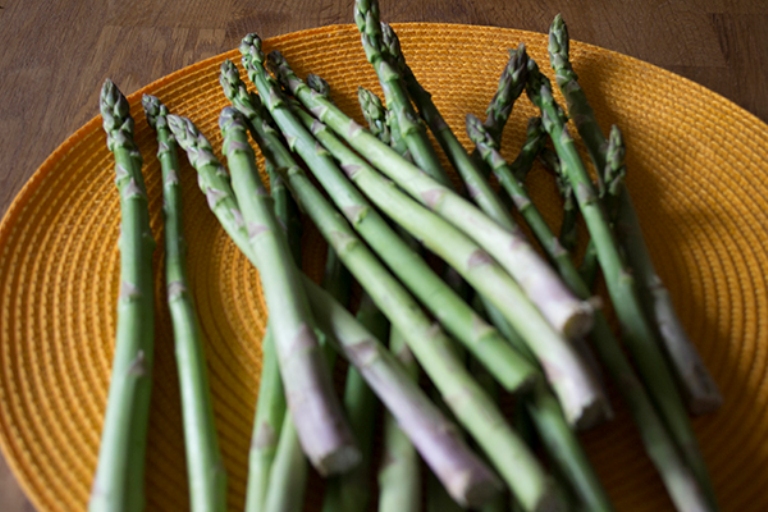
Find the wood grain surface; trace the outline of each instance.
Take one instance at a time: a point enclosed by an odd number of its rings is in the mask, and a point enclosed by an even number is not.
[[[236,47],[244,33],[255,31],[264,37],[330,24],[351,23],[353,0],[234,0],[171,2],[100,0],[0,0],[0,214],[4,213],[19,189],[46,157],[75,130],[98,113],[98,92],[105,77],[111,77],[127,94],[179,68]],[[768,2],[764,0],[559,0],[530,0],[504,1],[482,0],[411,0],[404,2],[382,1],[382,19],[389,21],[416,21],[466,23],[546,31],[555,13],[563,13],[573,38],[631,55],[683,75],[719,93],[768,122]],[[0,456],[0,511],[11,512],[33,510]]]

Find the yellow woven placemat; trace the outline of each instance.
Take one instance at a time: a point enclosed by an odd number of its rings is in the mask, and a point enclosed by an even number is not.
[[[626,56],[576,42],[572,46],[574,65],[604,127],[617,121],[628,143],[628,180],[650,248],[688,330],[726,396],[725,406],[716,414],[693,422],[724,510],[768,510],[768,423],[766,275],[768,271],[768,249],[763,236],[768,224],[768,126],[720,96],[678,76]],[[80,129],[45,161],[16,199],[0,224],[0,445],[29,497],[40,510],[83,510],[95,465],[112,358],[119,261],[117,249],[119,211],[111,158],[97,117]],[[242,510],[251,426],[260,369],[260,341],[266,317],[257,274],[226,238],[197,189],[193,170],[186,166],[182,175],[191,280],[206,338],[216,421],[229,478],[229,508]],[[525,40],[532,55],[548,70],[545,35],[514,30],[454,25],[406,24],[397,27],[409,63],[465,144],[463,121],[466,112],[482,113],[493,92],[508,49]],[[162,249],[156,251],[158,323],[147,469],[147,509],[176,511],[188,509],[179,398],[170,328],[161,276]],[[193,65],[154,83],[129,97],[141,146],[155,237],[161,240],[161,190],[154,141],[140,108],[141,92],[158,95],[172,111],[192,118],[217,147],[221,145],[216,120],[226,101],[218,86],[218,66],[224,57],[240,60],[235,51]],[[593,463],[619,510],[656,511],[672,508],[659,480],[644,454],[626,409],[614,395],[618,419],[583,435]],[[278,37],[266,42],[267,49],[279,46],[301,76],[312,70],[330,81],[336,102],[348,112],[356,112],[356,86],[378,87],[352,26],[332,26]],[[531,174],[530,187],[550,219],[556,221],[560,204],[551,181],[539,170]],[[507,156],[512,156],[521,143],[527,118],[535,111],[526,99],[519,101],[505,136]],[[305,235],[305,269],[318,276],[324,253],[316,232]],[[318,487],[311,488],[308,501],[318,502]]]

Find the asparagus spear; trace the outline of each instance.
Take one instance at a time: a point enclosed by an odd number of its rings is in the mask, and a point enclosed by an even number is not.
[[[666,361],[655,342],[653,330],[646,320],[638,298],[635,282],[626,265],[610,227],[608,219],[597,198],[597,194],[565,124],[565,115],[553,99],[549,80],[542,75],[534,61],[530,59],[527,92],[532,101],[542,110],[543,126],[550,136],[572,187],[593,241],[608,290],[622,328],[624,342],[630,351],[667,427],[713,507],[715,502],[706,466],[700,452],[688,418]]]
[[[327,153],[318,149],[317,142],[281,99],[274,83],[269,80],[263,67],[247,64],[249,75],[259,88],[261,97],[265,99],[273,117],[295,149],[312,168],[315,174],[329,192],[334,188],[342,187],[345,198],[339,207],[366,239],[398,274],[452,332],[486,364],[509,390],[513,391],[529,383],[532,377],[531,366],[523,361],[492,328],[482,322],[466,304],[429,268],[364,200],[360,194],[345,179],[333,160]],[[275,152],[280,144],[271,143],[259,143],[265,152]],[[225,73],[234,80],[238,79],[237,71],[232,67]],[[275,136],[265,131],[261,137],[270,138]],[[257,130],[264,128],[264,123],[256,122]],[[291,155],[284,155],[285,161],[290,163]]]
[[[379,512],[418,512],[421,507],[421,477],[418,457],[414,448],[391,414],[385,412],[383,431],[383,452],[382,461],[378,474],[379,493],[378,508]],[[366,88],[358,87],[358,98],[362,112],[372,132],[384,143],[400,147],[401,154],[407,154],[407,146],[400,146],[399,129],[389,126],[394,117],[388,117],[388,113],[377,96]],[[418,380],[419,368],[401,333],[396,329],[391,329],[389,336],[389,347],[414,381]],[[416,242],[406,233],[401,233],[414,250],[418,250]]]
[[[575,337],[587,331],[591,325],[591,306],[574,298],[553,271],[535,251],[519,232],[509,232],[458,195],[429,177],[417,167],[405,160],[393,150],[381,142],[329,102],[309,89],[292,71],[283,57],[277,51],[270,53],[270,62],[283,83],[292,93],[324,123],[416,199],[446,219],[476,241],[514,277],[555,328],[569,337]],[[252,63],[260,62],[260,43],[256,35],[251,34],[244,39],[241,50]]]
[[[567,177],[562,171],[559,158],[555,152],[548,148],[542,147],[539,156],[541,163],[554,175],[557,187],[560,194],[563,199],[563,217],[558,238],[560,243],[567,252],[572,253],[576,247],[577,237],[577,230],[578,210],[575,199],[573,190]],[[540,134],[546,135],[541,125],[541,119],[538,117],[537,130]],[[524,180],[513,171],[515,178],[522,182]]]
[[[324,498],[322,510],[326,512],[366,512],[371,496],[370,482],[372,449],[376,404],[375,396],[360,373],[354,366],[350,365],[347,374],[344,393],[344,405],[355,433],[358,437],[363,457],[362,463],[354,470],[329,480]],[[357,314],[357,320],[378,340],[387,339],[389,326],[387,319],[378,309],[368,295],[364,293]]]
[[[324,498],[323,510],[330,512],[365,512],[370,498],[370,463],[376,407],[375,396],[355,367],[350,365],[347,372],[344,393],[344,405],[352,426],[358,437],[363,455],[363,461],[358,467],[329,481]],[[385,316],[380,312],[367,294],[363,294],[357,313],[358,320],[373,333],[377,339],[385,339],[390,326]],[[328,277],[344,272],[343,280],[336,278],[333,282],[351,283],[351,277],[332,247],[329,244],[324,287],[328,291]],[[318,93],[330,99],[330,85],[321,77],[310,73],[307,83]],[[335,295],[331,290],[332,295],[343,304],[348,304],[348,294]],[[350,286],[343,286],[346,291],[350,290]],[[267,117],[262,108],[261,115]],[[329,272],[329,265],[334,267]],[[337,291],[340,286],[334,286]]]
[[[262,511],[268,495],[270,474],[277,452],[283,423],[285,419],[286,403],[273,340],[268,327],[262,340],[262,368],[249,457],[248,477],[245,511],[250,512]],[[291,198],[271,159],[265,158],[265,165],[270,181],[270,191],[275,207],[275,214],[279,223],[284,227],[293,260],[299,266],[301,256],[300,219],[296,222],[298,215],[297,207]],[[291,473],[306,474],[306,463],[302,456],[287,459],[296,462],[297,468],[288,467]],[[295,430],[291,429],[289,434],[294,444],[299,443]],[[283,449],[290,452],[295,451],[284,438]],[[278,489],[294,494],[296,490]],[[287,467],[281,463],[280,469]],[[300,477],[298,483],[303,485]],[[300,498],[296,503],[302,503]]]
[[[290,258],[286,239],[274,216],[272,208],[252,166],[252,154],[246,144],[234,141],[226,145],[233,177],[240,185],[236,187],[243,198],[245,211],[241,213],[233,196],[224,169],[214,156],[209,143],[190,121],[176,116],[169,116],[169,124],[180,146],[186,150],[192,164],[198,172],[201,187],[205,190],[211,209],[231,219],[228,229],[242,223],[250,232],[249,239],[259,260],[260,273],[270,313],[270,323],[289,409],[304,450],[313,465],[323,474],[331,474],[345,471],[358,462],[360,456],[334,393],[327,366],[316,340],[312,325],[312,317],[296,275],[296,270]]]
[[[354,18],[361,36],[361,41],[368,60],[372,65],[379,79],[388,108],[396,118],[404,141],[416,165],[442,185],[451,187],[450,179],[440,163],[434,148],[431,143],[411,104],[397,68],[388,61],[382,51],[382,38],[378,0],[355,0]]]
[[[136,511],[144,508],[144,476],[147,428],[150,402],[154,344],[154,284],[152,270],[152,259],[155,243],[150,230],[147,197],[141,170],[142,159],[133,139],[133,120],[130,115],[128,102],[113,82],[107,78],[103,86],[100,97],[100,108],[107,137],[107,146],[115,157],[116,183],[120,196],[121,228],[119,247],[121,256],[120,291],[117,301],[117,326],[114,356],[107,405],[102,432],[98,463],[93,483],[89,504],[90,512],[111,511]]]
[[[648,454],[656,466],[674,502],[680,510],[711,510],[702,491],[665,427],[644,387],[614,336],[603,313],[596,311],[595,326],[592,337],[601,359],[610,372],[632,413]],[[472,140],[505,187],[515,200],[533,232],[545,248],[555,247],[549,241],[556,239],[553,233],[544,222],[522,183],[514,178],[511,169],[506,164],[490,134],[483,127],[479,120],[468,117],[468,131]],[[584,281],[571,262],[561,259],[558,267],[564,279],[578,296],[589,296],[590,288]]]
[[[168,127],[167,120],[168,110],[155,96],[143,95],[143,105],[148,123],[157,133],[158,153],[163,179],[166,282],[169,308],[174,331],[175,348],[181,393],[185,443],[191,507],[193,511],[218,511],[226,509],[226,475],[218,445],[208,381],[203,339],[193,301],[188,289],[186,263],[186,247],[184,242],[181,215],[181,194],[179,189],[177,145]]]
[[[393,143],[389,124],[387,118],[387,111],[382,104],[380,99],[371,91],[362,87],[358,87],[358,99],[364,119],[368,122],[370,132],[385,144],[392,145]],[[312,90],[316,90],[309,81],[309,74],[306,81]]]
[[[603,405],[603,396],[594,386],[590,375],[583,367],[569,345],[557,335],[529,302],[511,278],[472,241],[438,216],[418,205],[377,173],[363,160],[357,157],[326,130],[323,124],[318,121],[314,123],[317,138],[322,137],[326,146],[340,161],[351,177],[377,206],[443,258],[477,289],[496,304],[521,333],[526,335],[538,357],[547,363],[543,366],[561,401],[564,405],[569,422],[573,424],[589,424],[600,415]]]
[[[722,397],[715,382],[686,333],[675,311],[668,291],[664,286],[655,269],[643,238],[640,224],[629,193],[625,185],[621,182],[617,187],[617,235],[638,283],[644,312],[653,320],[690,412],[701,414],[714,411],[722,404]],[[549,50],[551,63],[556,73],[557,82],[566,99],[569,111],[597,169],[606,169],[606,141],[568,59],[569,43],[567,27],[559,14],[550,28]]]
[[[500,143],[503,130],[509,118],[515,102],[525,89],[528,55],[522,42],[517,49],[509,50],[509,59],[500,77],[497,89],[486,111],[487,117],[484,125],[496,143]]]
[[[421,505],[421,479],[419,459],[413,445],[401,428],[394,416],[387,412],[384,417],[383,436],[383,452],[381,465],[378,472],[379,495],[378,506],[379,512],[419,512]],[[401,333],[396,329],[390,329],[389,348],[406,371],[410,379],[414,382],[418,381],[419,368]]]
[[[509,211],[495,193],[484,175],[461,144],[444,119],[431,98],[431,94],[422,87],[407,64],[401,51],[399,41],[396,34],[388,24],[381,24],[382,46],[391,62],[393,62],[403,78],[410,96],[419,110],[420,116],[424,119],[453,166],[457,170],[467,189],[469,197],[491,218],[508,230],[515,230],[517,227]]]

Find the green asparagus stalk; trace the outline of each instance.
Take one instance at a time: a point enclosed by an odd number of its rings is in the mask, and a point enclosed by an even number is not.
[[[559,240],[564,249],[571,253],[575,250],[577,239],[577,232],[578,210],[573,190],[567,177],[562,171],[559,158],[555,152],[548,148],[542,148],[540,155],[540,160],[546,168],[554,175],[558,189],[563,200],[563,217],[560,229]],[[539,129],[540,133],[545,133],[541,126],[541,122],[539,117]],[[519,181],[523,180],[516,176]]]
[[[545,168],[555,176],[557,187],[563,199],[563,218],[560,229],[559,240],[564,249],[573,254],[577,240],[577,230],[578,210],[574,193],[567,176],[563,173],[558,156],[553,150],[545,147],[540,151],[539,158]],[[587,245],[579,270],[582,279],[592,290],[599,272],[599,265],[594,243],[591,239]],[[519,181],[525,181],[519,177]]]
[[[431,143],[411,104],[398,69],[387,60],[382,50],[382,38],[378,0],[355,0],[354,18],[361,36],[361,41],[368,60],[373,67],[379,79],[388,109],[396,118],[402,136],[416,165],[442,185],[450,187],[451,181],[443,168]]]
[[[282,436],[282,427],[285,421],[286,406],[282,383],[280,378],[278,362],[273,340],[268,328],[262,340],[262,363],[259,389],[249,456],[248,477],[245,511],[254,512],[262,510],[268,494],[270,475],[277,452],[279,441]]]
[[[413,445],[398,424],[397,419],[391,414],[387,412],[384,417],[383,436],[383,452],[381,465],[378,472],[379,495],[378,506],[379,512],[419,512],[421,508],[421,476],[419,459]],[[401,333],[396,329],[390,329],[389,348],[406,371],[410,379],[414,382],[418,381],[419,368]]]
[[[273,339],[268,328],[262,340],[262,368],[249,457],[248,482],[246,493],[246,512],[262,511],[268,496],[270,473],[277,454],[282,426],[285,419],[286,403]],[[266,158],[265,165],[270,181],[270,191],[275,207],[275,214],[278,221],[285,230],[293,260],[299,267],[301,256],[301,223],[298,217],[298,209],[287,190],[271,159]],[[303,457],[289,459],[298,464],[296,468],[282,464],[280,468],[289,468],[292,473],[306,472],[306,462]],[[291,452],[295,449],[285,439],[282,446],[284,450]],[[299,443],[295,430],[291,429],[290,433],[293,443]],[[278,489],[283,492],[296,493],[295,489]]]
[[[114,155],[117,187],[120,198],[121,221],[120,250],[120,291],[117,301],[117,325],[114,356],[107,405],[102,432],[98,463],[93,483],[89,504],[90,512],[113,511],[137,511],[144,509],[144,476],[147,428],[149,413],[154,346],[154,285],[152,269],[152,259],[155,243],[150,230],[147,197],[141,170],[142,158],[133,140],[133,120],[130,115],[128,102],[113,82],[107,79],[101,91],[100,106],[108,147]]]
[[[376,411],[376,400],[374,394],[360,373],[354,366],[350,365],[347,374],[344,393],[344,405],[350,420],[351,425],[358,438],[363,457],[361,464],[353,470],[328,481],[322,511],[327,512],[366,512],[371,496],[370,482],[373,436]],[[387,339],[389,327],[387,319],[378,309],[368,295],[364,294],[357,312],[357,320],[378,340]]]
[[[569,422],[573,424],[589,424],[600,415],[604,399],[568,343],[559,337],[531,304],[513,280],[473,242],[437,215],[418,205],[371,168],[365,161],[357,157],[326,130],[323,124],[318,121],[314,123],[317,138],[322,137],[326,146],[340,161],[351,177],[376,205],[420,240],[462,274],[465,279],[493,302],[530,342],[539,359],[546,362],[543,366],[566,411]],[[302,90],[298,95],[317,99],[316,95],[304,95]],[[303,86],[294,75],[292,80]],[[345,204],[340,204],[340,209],[345,212]],[[327,103],[329,109],[334,107]]]
[[[618,237],[627,259],[640,288],[640,295],[645,313],[653,320],[690,412],[701,414],[714,411],[722,404],[722,397],[715,382],[686,333],[675,311],[668,291],[663,284],[655,269],[643,238],[640,223],[627,188],[622,182],[617,185],[617,232]],[[568,59],[569,43],[567,27],[559,14],[551,25],[549,49],[551,62],[556,74],[557,82],[566,99],[569,111],[597,169],[606,169],[606,140]]]
[[[296,269],[290,258],[286,239],[275,218],[271,204],[253,169],[252,152],[246,143],[234,138],[225,146],[238,193],[243,195],[244,213],[239,209],[223,167],[213,155],[210,144],[189,120],[169,115],[169,124],[180,146],[185,149],[193,166],[198,172],[199,180],[212,209],[231,220],[224,228],[231,230],[233,226],[242,225],[250,232],[249,239],[259,260],[258,265],[270,314],[270,327],[278,356],[280,370],[289,408],[304,450],[313,465],[323,474],[331,474],[347,470],[359,461],[359,455],[333,390],[326,362],[317,343],[312,325],[312,317],[296,275]],[[299,351],[292,347],[303,347]]]
[[[177,145],[168,127],[167,120],[168,110],[157,97],[146,95],[142,98],[148,124],[157,132],[158,156],[161,166],[163,180],[166,281],[169,308],[174,332],[175,349],[181,394],[186,456],[191,506],[193,511],[223,511],[226,507],[226,474],[218,445],[208,381],[203,339],[193,300],[188,289],[186,262],[186,247],[184,241],[181,214],[181,193],[179,188]]]
[[[622,134],[616,125],[612,125],[604,154],[605,160],[605,167],[600,174],[602,187],[600,198],[605,206],[606,212],[611,222],[615,224],[618,217],[620,202],[620,191],[624,189],[624,184],[626,173],[626,166],[624,165],[625,149]]]
[[[432,100],[431,94],[422,87],[407,64],[401,51],[399,41],[396,34],[388,24],[381,24],[382,44],[390,61],[395,63],[406,85],[409,94],[419,111],[420,116],[424,119],[453,166],[458,172],[466,187],[469,196],[491,218],[508,230],[515,230],[516,226],[511,214],[493,190],[486,178],[456,137]]]
[[[530,98],[542,111],[543,126],[550,136],[572,187],[593,241],[608,290],[624,334],[623,339],[634,359],[662,418],[713,508],[715,501],[705,464],[700,452],[688,418],[666,361],[655,342],[653,330],[646,320],[638,298],[635,282],[627,267],[610,227],[606,214],[598,200],[596,191],[565,125],[565,115],[553,99],[549,80],[541,74],[536,64],[531,60],[529,64],[529,80],[527,91]]]
[[[302,263],[302,223],[300,214],[298,208],[287,189],[271,158],[265,158],[265,167],[269,179],[270,187],[270,194],[273,200],[276,219],[284,230],[287,238],[291,256],[297,267],[301,269]]]
[[[387,263],[413,290],[447,328],[472,350],[482,362],[488,365],[506,388],[512,391],[528,384],[533,376],[531,367],[528,363],[521,364],[521,359],[491,327],[481,321],[474,313],[387,224],[365,201],[360,193],[345,179],[333,160],[306,129],[280,97],[274,83],[269,80],[263,67],[248,64],[247,68],[250,76],[260,90],[261,97],[265,99],[273,117],[295,149],[313,170],[315,174],[329,193],[334,188],[346,197],[337,205]],[[277,142],[265,142],[259,144],[267,152],[276,152],[281,145]],[[292,157],[288,154],[281,156],[286,165],[291,165]],[[275,135],[265,131],[261,137],[274,140]],[[235,80],[238,72],[230,70],[227,74]],[[302,116],[311,125],[305,114],[297,111],[297,115]],[[263,128],[265,124],[256,122],[257,130]]]
[[[305,453],[321,474],[325,475],[346,472],[360,462],[361,455],[355,444],[350,430],[334,391],[328,368],[313,331],[312,315],[300,284],[294,262],[285,260],[290,258],[286,238],[275,217],[271,201],[258,177],[254,153],[248,142],[246,123],[241,113],[232,107],[225,107],[220,117],[220,126],[224,140],[224,149],[232,176],[233,186],[254,251],[259,260],[265,295],[270,312],[270,327],[273,331],[289,408]],[[281,328],[286,330],[284,341],[280,341]],[[292,354],[290,347],[297,351]]]
[[[416,451],[391,414],[385,412],[383,431],[383,452],[382,461],[378,474],[379,492],[378,511],[383,512],[418,512],[421,507],[421,477],[418,457]],[[400,139],[397,128],[392,129],[388,120],[397,120],[393,117],[388,117],[388,113],[377,96],[367,89],[360,87],[357,92],[362,113],[371,130],[381,141],[394,147],[399,146],[403,154],[407,154],[407,147],[399,145],[401,141],[394,138]],[[412,380],[417,381],[419,372],[417,364],[401,333],[396,329],[391,329],[389,337],[389,348],[408,372]],[[407,234],[402,233],[415,251],[418,244]]]
[[[680,510],[710,510],[702,490],[677,449],[675,443],[665,428],[646,391],[614,336],[604,315],[597,310],[592,338],[603,362],[610,372],[624,399],[629,404],[649,456],[656,465],[673,500]],[[531,200],[524,185],[514,177],[510,168],[499,153],[497,145],[478,119],[468,116],[467,126],[470,137],[507,191],[512,196],[536,237],[552,258],[558,260],[558,268],[565,281],[579,297],[588,297],[591,289],[583,280],[570,259],[557,257],[555,249],[557,245],[550,242],[556,238]],[[544,443],[552,442],[547,438],[553,434],[560,436],[557,431],[562,428],[556,423],[549,423],[548,427],[540,430]],[[535,409],[529,412],[536,423],[540,425],[543,419]],[[591,510],[596,510],[598,504],[585,499]],[[553,450],[556,458],[565,451]],[[569,471],[565,473],[570,480],[574,473]],[[583,487],[576,484],[575,489],[579,492]],[[555,402],[550,407],[558,407]]]
[[[484,125],[496,143],[500,144],[503,131],[516,101],[525,89],[528,56],[524,44],[521,43],[517,48],[509,51],[509,60],[500,77],[497,89],[486,111],[487,118]]]
[[[353,470],[329,480],[324,498],[323,510],[330,512],[364,512],[367,508],[371,492],[369,483],[371,471],[370,463],[376,407],[375,396],[355,367],[350,365],[347,372],[344,394],[344,405],[352,426],[358,437],[363,457],[362,463]],[[382,340],[386,338],[388,329],[388,320],[376,307],[368,295],[364,294],[358,307],[357,318],[363,326],[371,330],[376,338]],[[351,281],[351,277],[330,245],[328,251],[329,260],[326,264],[326,273],[323,286],[343,305],[349,302],[348,294],[334,294],[328,285],[329,277],[344,271],[343,279],[338,278],[333,281],[344,283],[343,289],[348,292],[351,288],[345,284]],[[321,77],[310,73],[307,83],[318,93],[330,99],[330,85]],[[332,264],[335,270],[330,272],[328,267]],[[335,285],[334,289],[338,292],[340,287]]]
[[[546,134],[542,128],[541,123],[541,118],[535,117],[529,120],[526,132],[526,138],[518,155],[509,165],[513,175],[518,181],[524,182],[528,174],[531,170],[538,156],[543,152],[546,139]],[[499,146],[497,139],[493,139],[497,146]],[[488,130],[489,136],[493,134]]]
[[[290,410],[287,410],[284,416],[274,460],[271,466],[268,483],[269,487],[265,496],[262,510],[266,512],[299,512],[303,510],[308,472],[308,466],[299,439],[299,434]]]
[[[317,117],[417,200],[453,224],[479,244],[515,278],[555,329],[569,337],[575,337],[587,331],[591,325],[591,306],[574,298],[547,264],[526,241],[522,233],[507,231],[457,194],[429,177],[417,167],[409,163],[329,102],[309,89],[289,68],[284,58],[277,52],[271,52],[270,62],[286,87]],[[248,35],[240,49],[250,62],[259,62],[260,44],[256,35]]]
[[[392,144],[390,127],[387,121],[387,111],[376,94],[369,90],[363,87],[358,87],[358,99],[364,119],[367,121],[371,133],[384,143],[390,145]],[[314,90],[309,81],[307,80],[308,85]]]

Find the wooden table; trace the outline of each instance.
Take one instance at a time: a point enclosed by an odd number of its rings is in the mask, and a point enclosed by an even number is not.
[[[199,60],[236,47],[244,33],[256,31],[263,37],[329,24],[351,23],[353,0],[260,0],[236,0],[175,2],[80,0],[52,2],[31,2],[20,0],[0,0],[0,207],[1,215],[30,175],[63,140],[98,112],[98,93],[104,78],[111,77],[127,94],[164,75]],[[725,96],[763,120],[768,122],[768,6],[764,0],[649,0],[575,1],[524,0],[497,2],[490,0],[412,0],[405,2],[382,2],[382,19],[390,21],[423,21],[478,24],[546,31],[555,13],[563,12],[573,38],[634,56],[685,76]],[[11,512],[33,510],[0,456],[0,510]]]

